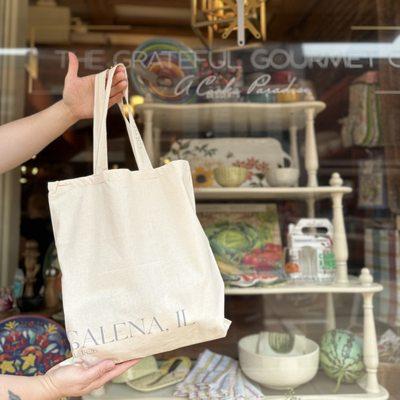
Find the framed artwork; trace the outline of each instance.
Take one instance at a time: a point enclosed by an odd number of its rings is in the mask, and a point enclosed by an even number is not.
[[[282,272],[283,254],[277,208],[275,204],[222,204],[198,204],[197,209],[198,217],[208,238],[224,280],[232,283],[239,279],[244,282],[242,286],[256,284],[255,280],[264,282],[271,282],[278,279],[278,274],[273,274]]]

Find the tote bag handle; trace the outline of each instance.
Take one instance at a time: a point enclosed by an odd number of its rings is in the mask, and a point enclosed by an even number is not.
[[[94,107],[93,140],[93,173],[97,175],[108,169],[107,142],[107,137],[106,122],[108,110],[108,106],[111,90],[112,82],[115,71],[118,66],[123,66],[127,77],[127,73],[124,64],[118,64],[108,70],[103,71],[95,76]],[[122,99],[118,105],[124,119],[131,145],[139,170],[147,170],[153,168],[146,150],[142,139],[130,110],[128,110],[128,119],[125,114],[124,105]],[[129,104],[128,87],[124,92],[124,99],[126,104]]]

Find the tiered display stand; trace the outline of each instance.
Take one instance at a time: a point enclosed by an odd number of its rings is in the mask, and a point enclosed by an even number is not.
[[[373,278],[368,269],[364,268],[359,278],[349,277],[347,268],[348,250],[342,203],[343,196],[351,192],[351,188],[345,187],[338,173],[331,174],[330,186],[320,187],[317,180],[318,160],[314,124],[314,117],[326,107],[323,102],[301,102],[283,104],[226,103],[186,105],[145,104],[140,107],[139,112],[145,123],[144,139],[147,149],[154,161],[159,158],[160,150],[159,146],[161,129],[177,132],[186,132],[214,130],[226,132],[247,132],[273,129],[290,130],[291,148],[290,152],[294,165],[299,166],[297,136],[300,129],[305,129],[305,167],[308,177],[307,187],[283,188],[218,188],[196,189],[195,193],[197,200],[296,200],[305,201],[308,205],[308,216],[312,218],[315,214],[314,207],[317,200],[331,198],[333,211],[334,241],[334,250],[337,264],[336,283],[327,285],[304,283],[290,281],[276,286],[243,288],[225,288],[226,295],[258,295],[306,293],[325,293],[327,297],[326,308],[326,330],[336,328],[333,293],[360,293],[363,297],[364,319],[364,361],[366,368],[366,375],[355,385],[343,385],[338,394],[333,393],[334,382],[320,372],[312,381],[296,389],[295,400],[365,400],[369,399],[384,400],[389,398],[388,391],[378,384],[377,373],[379,359],[373,309],[373,295],[383,289],[381,285],[373,282]],[[99,397],[85,396],[85,400],[98,398],[112,400],[150,399],[155,400],[173,399],[174,387],[146,394],[135,391],[125,385],[109,384],[106,388],[106,395]],[[267,389],[263,389],[266,399],[293,400],[285,393]]]

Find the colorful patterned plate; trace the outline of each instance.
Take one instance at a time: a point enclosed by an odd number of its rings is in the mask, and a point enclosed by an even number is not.
[[[39,316],[33,316],[21,315],[4,320],[0,322],[0,373],[5,374],[30,376],[43,374],[48,370],[70,356],[70,350],[69,345],[65,331],[60,325],[49,319]]]
[[[155,101],[181,103],[192,102],[195,98],[194,89],[180,94],[176,89],[179,82],[190,76],[196,76],[197,71],[196,62],[196,56],[193,50],[178,41],[167,39],[153,39],[145,42],[138,46],[132,56],[132,81],[137,91],[143,96],[150,94],[154,102]]]

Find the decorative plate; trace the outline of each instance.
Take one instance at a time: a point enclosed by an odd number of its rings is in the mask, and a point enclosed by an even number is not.
[[[49,319],[39,316],[17,316],[0,321],[0,373],[5,374],[30,376],[37,375],[41,375],[54,366],[70,356],[70,350],[69,345],[65,331],[61,326]]]
[[[132,79],[135,89],[143,96],[150,94],[153,101],[166,102],[183,103],[192,102],[195,98],[195,94],[193,89],[186,91],[178,92],[180,82],[186,82],[186,78],[192,76],[195,78],[197,72],[196,61],[196,56],[193,50],[181,43],[177,41],[169,39],[153,39],[145,42],[138,46],[132,56]]]
[[[255,286],[259,284],[262,286],[266,286],[282,282],[284,281],[279,273],[271,272],[256,272],[252,273],[239,275],[239,280],[233,280],[226,282],[232,286],[243,287],[243,288]]]

